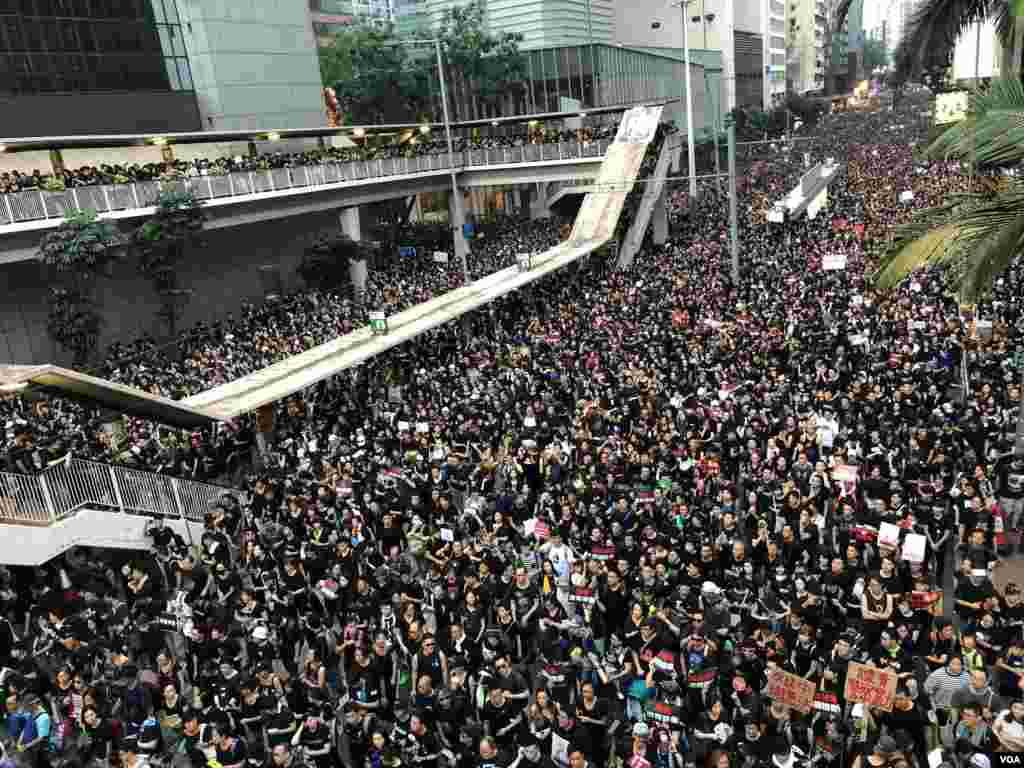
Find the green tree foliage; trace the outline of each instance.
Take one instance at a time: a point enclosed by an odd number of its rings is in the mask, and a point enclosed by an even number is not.
[[[190,191],[169,187],[161,191],[156,200],[154,215],[132,233],[132,242],[139,259],[139,269],[152,283],[162,305],[158,315],[166,324],[170,335],[176,335],[181,310],[191,293],[189,289],[181,287],[178,268],[187,256],[190,248],[198,242],[205,223],[205,218],[201,209],[202,203]]]
[[[54,341],[73,355],[75,365],[85,365],[96,349],[101,326],[100,309],[95,297],[96,280],[120,256],[126,240],[111,223],[99,220],[94,210],[74,210],[69,212],[61,225],[43,236],[35,258],[52,272],[51,281],[57,284],[49,291],[48,333]]]
[[[474,2],[466,5],[449,7],[443,16],[438,34],[442,41],[452,89],[452,100],[457,109],[458,119],[474,119],[493,116],[501,113],[501,102],[505,97],[523,91],[526,74],[526,60],[519,47],[522,40],[522,35],[507,33],[493,35],[488,33],[484,8],[482,2]]]
[[[392,28],[358,24],[340,31],[331,44],[319,50],[322,83],[333,88],[348,122],[358,124],[408,122],[418,120],[429,114],[439,121],[442,116],[435,49],[432,45],[407,41]],[[523,91],[525,75],[525,58],[519,49],[522,36],[505,33],[494,35],[488,33],[483,7],[479,2],[447,10],[436,33],[443,48],[446,83],[454,119],[468,119],[499,114],[504,97]]]
[[[320,61],[325,84],[334,88],[341,111],[350,123],[360,124],[410,122],[430,111],[431,80],[436,79],[430,62],[422,60],[423,49],[406,44],[388,28],[379,28],[364,24],[350,27],[337,34],[332,45],[321,50]]]
[[[890,59],[889,54],[881,40],[865,37],[863,51],[863,63],[865,71],[869,73],[877,68],[888,66]]]

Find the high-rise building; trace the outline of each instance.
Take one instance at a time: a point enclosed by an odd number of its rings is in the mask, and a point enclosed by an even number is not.
[[[735,105],[766,108],[785,96],[786,8],[784,0],[693,0],[686,9],[687,36],[692,58],[717,69],[721,68],[726,2],[732,2],[733,30],[732,52],[735,69]],[[683,12],[673,5],[666,9],[664,2],[648,1],[644,3],[623,3],[616,7],[615,41],[619,44],[651,50],[665,50],[681,56],[683,44]],[[655,30],[651,29],[651,20],[656,20],[660,26]]]
[[[0,8],[0,136],[126,132],[132,126],[140,131],[197,130],[200,126],[200,115],[176,0],[5,0]]]
[[[969,25],[958,38],[954,49],[952,62],[954,79],[972,83],[976,79],[998,77],[1000,72],[1002,44],[996,32],[994,20],[989,19],[982,23]]]
[[[280,0],[270,5],[241,0],[0,0],[0,134],[4,137],[117,133],[159,133],[213,129],[271,129],[322,125],[324,120],[319,72],[306,0]]]
[[[786,0],[764,0],[764,7],[762,33],[765,48],[764,57],[764,104],[766,109],[784,101],[787,89],[786,34]]]
[[[823,90],[831,52],[828,45],[829,31],[829,0],[788,0],[787,33],[787,78],[793,93],[805,93]]]

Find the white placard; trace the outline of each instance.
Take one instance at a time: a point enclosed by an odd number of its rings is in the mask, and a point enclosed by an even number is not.
[[[927,541],[925,536],[917,533],[908,533],[905,538],[902,550],[902,559],[915,563],[920,563],[924,561]]]
[[[449,253],[442,251],[434,251],[433,256],[433,262],[441,264],[447,264],[449,260]]]
[[[551,738],[551,760],[555,765],[564,767],[569,765],[569,741],[562,737],[556,733],[552,733]]]
[[[439,534],[440,532],[440,540],[447,542],[454,542],[454,533],[452,529],[446,528],[441,528]]]
[[[783,209],[779,208],[773,208],[768,211],[767,218],[768,222],[780,224],[784,222],[785,214]]]
[[[880,545],[894,547],[898,545],[900,530],[898,526],[892,523],[886,522],[882,522],[879,527],[878,541]]]
[[[868,342],[868,338],[867,334],[862,333],[858,334],[851,334],[847,337],[851,345],[854,346],[866,345]]]
[[[911,326],[912,330],[922,330],[926,329],[928,325],[927,321],[912,321]]]
[[[900,193],[899,198],[900,202],[912,202],[914,199],[914,193],[908,190]]]
[[[524,427],[531,428],[536,427],[536,421],[535,417],[531,416],[524,417]]]
[[[838,482],[856,482],[858,477],[858,467],[854,465],[836,465],[832,470],[833,479]]]
[[[416,427],[416,432],[419,434],[425,434],[429,433],[430,429],[428,422],[417,422]]]
[[[822,257],[822,269],[826,271],[841,270],[845,269],[847,264],[847,258],[846,254],[829,254]]]
[[[854,306],[861,306],[864,304],[864,300],[863,296],[858,294],[851,297],[851,304]]]

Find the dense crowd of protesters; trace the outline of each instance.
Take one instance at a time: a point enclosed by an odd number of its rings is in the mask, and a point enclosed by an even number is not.
[[[380,141],[365,137],[354,139],[350,147],[327,147],[299,152],[269,152],[249,155],[174,161],[170,163],[117,163],[66,169],[58,176],[38,169],[28,174],[15,170],[0,172],[0,194],[32,190],[50,189],[55,185],[66,188],[121,184],[175,178],[222,175],[233,172],[249,172],[335,163],[444,154],[450,150],[444,135],[424,135],[413,133],[399,141]],[[614,137],[616,128],[614,124],[589,127],[578,131],[533,129],[520,134],[498,135],[475,132],[471,136],[453,136],[453,149],[457,152],[485,149],[511,149],[533,144],[546,144],[581,141],[585,143]]]
[[[128,557],[72,552],[44,569],[0,571],[0,649],[9,753],[40,765],[115,760],[127,768],[149,765],[544,768],[625,765],[631,768],[789,768],[793,766],[923,768],[934,763],[990,768],[988,751],[1024,751],[1024,606],[1018,585],[992,586],[1002,558],[1018,545],[1024,499],[1024,457],[1012,453],[1023,323],[1020,263],[997,280],[990,301],[960,308],[937,272],[921,273],[892,293],[877,294],[868,280],[894,223],[970,183],[954,165],[918,162],[911,146],[922,138],[920,93],[906,96],[897,112],[829,116],[806,149],[780,145],[742,184],[741,282],[729,280],[726,199],[711,183],[696,200],[674,198],[672,238],[623,270],[598,255],[470,315],[470,329],[446,325],[279,405],[269,423],[232,425],[217,441],[203,434],[174,448],[185,463],[261,436],[244,492],[226,493],[194,543],[154,522],[152,552]],[[842,162],[826,208],[813,220],[766,223],[765,202],[779,199],[805,171],[803,151]],[[23,420],[9,428],[15,468],[30,470],[37,435],[75,422],[68,412],[7,398]],[[896,674],[895,692],[868,706],[848,700],[845,682],[854,661]],[[814,684],[809,712],[786,706],[774,685],[780,669]],[[178,371],[146,370],[150,385],[173,392]],[[846,267],[825,271],[822,257],[840,255]],[[216,374],[199,358],[189,380]]]

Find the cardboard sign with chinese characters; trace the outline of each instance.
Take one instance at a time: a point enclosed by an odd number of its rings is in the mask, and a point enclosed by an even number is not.
[[[816,685],[812,681],[776,668],[768,675],[768,694],[769,698],[804,713],[810,712],[814,704]]]
[[[893,671],[881,669],[854,662],[849,662],[844,695],[847,702],[854,703],[862,703],[868,706],[875,707],[891,713],[897,684],[897,674]]]

